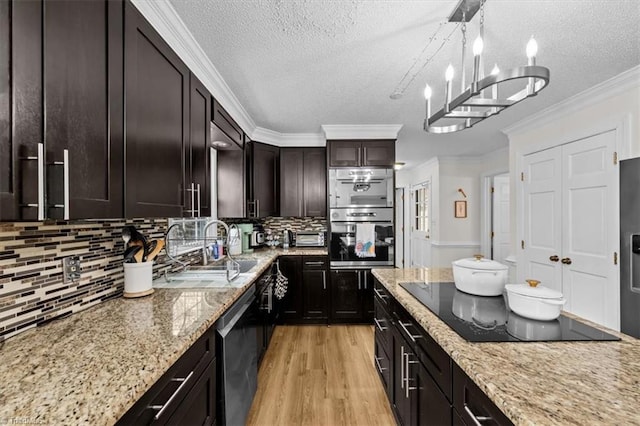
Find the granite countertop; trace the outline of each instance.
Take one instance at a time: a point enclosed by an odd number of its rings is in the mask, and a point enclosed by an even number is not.
[[[589,424],[640,425],[640,340],[607,329],[585,320],[584,322],[618,336],[623,340],[616,342],[542,342],[470,343],[463,339],[398,284],[405,282],[453,282],[452,269],[376,269],[373,274],[505,414],[515,425],[584,425]]]
[[[327,248],[292,248],[287,250],[277,249],[264,249],[238,258],[255,258],[259,263],[250,271],[251,277],[241,288],[223,289],[186,288],[182,289],[157,289],[152,295],[137,299],[118,298],[38,328],[27,331],[4,342],[0,347],[0,424],[23,423],[60,425],[65,424],[110,425],[116,422],[164,373],[244,292],[267,267],[279,255],[327,255]]]

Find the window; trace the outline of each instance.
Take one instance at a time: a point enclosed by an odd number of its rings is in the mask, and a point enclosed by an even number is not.
[[[415,213],[415,230],[418,231],[429,232],[429,196],[430,198],[429,189],[429,183],[425,183],[420,185],[417,189],[415,189],[413,194]]]

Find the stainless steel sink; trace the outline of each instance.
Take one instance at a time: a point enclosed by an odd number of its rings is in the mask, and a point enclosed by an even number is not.
[[[228,271],[226,262],[220,264],[206,265],[195,265],[189,266],[186,270],[173,274],[168,274],[162,279],[154,281],[154,287],[163,288],[233,288],[242,287],[248,280],[248,272],[258,264],[257,260],[234,260],[238,264],[232,266],[234,270]],[[229,279],[230,275],[233,278]],[[239,268],[239,272],[236,268]]]

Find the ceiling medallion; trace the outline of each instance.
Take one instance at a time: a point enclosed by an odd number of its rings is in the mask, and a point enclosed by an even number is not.
[[[424,122],[424,131],[431,133],[451,133],[469,128],[481,121],[525,99],[534,96],[548,84],[550,75],[549,68],[536,65],[537,43],[532,36],[526,47],[527,65],[501,72],[496,64],[488,77],[484,77],[480,66],[483,47],[484,19],[484,0],[461,0],[450,16],[448,22],[462,22],[462,62],[461,93],[452,100],[452,85],[454,74],[454,68],[450,63],[445,72],[445,100],[443,108],[432,114],[431,107],[432,88],[427,84],[424,90],[426,102],[426,114]],[[466,45],[466,23],[470,21],[478,10],[480,10],[480,34],[473,44],[474,65],[471,84],[467,87],[465,82],[464,61]],[[524,88],[506,97],[500,93],[506,89],[514,91],[512,82],[518,80],[526,84]]]

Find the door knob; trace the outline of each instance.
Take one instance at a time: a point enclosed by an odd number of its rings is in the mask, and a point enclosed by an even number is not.
[[[559,256],[557,255],[553,255],[549,257],[549,260],[553,262],[558,262],[559,260]]]
[[[573,262],[572,261],[571,259],[567,257],[568,258],[564,258],[560,261],[564,264],[569,265]]]

